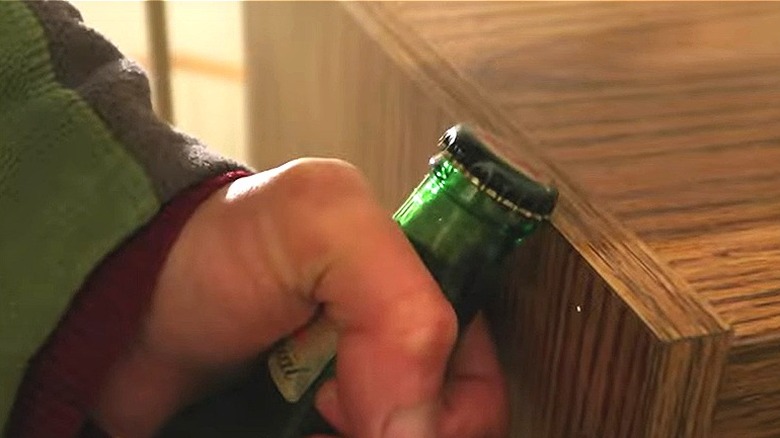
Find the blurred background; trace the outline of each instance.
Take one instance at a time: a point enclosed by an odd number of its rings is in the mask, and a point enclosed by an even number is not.
[[[164,97],[154,90],[155,105],[162,99],[170,102],[170,120],[182,130],[201,139],[205,143],[220,153],[245,162],[247,157],[242,6],[240,1],[185,1],[157,2],[154,8],[149,1],[88,1],[78,0],[72,2],[81,12],[87,25],[97,30],[118,46],[123,53],[143,66],[154,80],[158,78],[154,69],[154,57],[164,55],[158,52],[165,47],[149,36],[164,33],[167,37],[169,91]],[[159,6],[164,6],[163,14]]]
[[[418,107],[421,88],[396,75],[396,70],[356,30],[343,9],[330,2],[173,1],[145,0],[123,1],[71,1],[83,14],[84,22],[108,38],[127,56],[143,66],[151,81],[153,103],[158,114],[181,130],[196,137],[216,152],[260,169],[272,168],[299,156],[323,156],[340,158],[357,165],[370,181],[381,204],[392,212],[425,173],[429,156],[436,151],[436,140],[455,120],[431,105]]]

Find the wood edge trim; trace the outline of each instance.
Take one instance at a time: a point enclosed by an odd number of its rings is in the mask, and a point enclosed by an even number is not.
[[[645,382],[645,386],[650,386],[645,392],[655,395],[646,401],[645,408],[649,415],[647,423],[647,436],[687,436],[706,437],[711,436],[712,421],[719,399],[718,395],[723,384],[726,365],[734,337],[732,332],[720,332],[694,339],[688,338],[658,345],[659,351],[652,366],[659,372],[650,373],[651,379]],[[664,386],[679,387],[685,389],[680,393],[652,391],[653,386]]]
[[[425,41],[389,11],[384,4],[369,2],[339,2],[353,19],[359,22],[380,47],[428,93],[445,104],[466,121],[475,123],[516,144],[523,154],[523,160],[531,164],[554,181],[560,192],[560,201],[552,223],[615,292],[637,315],[659,341],[666,343],[708,336],[729,334],[732,329],[715,311],[713,307],[696,293],[692,286],[658,258],[636,235],[621,224],[609,213],[598,209],[582,194],[561,170],[541,153],[541,149],[520,125],[504,116],[475,84],[462,76]]]

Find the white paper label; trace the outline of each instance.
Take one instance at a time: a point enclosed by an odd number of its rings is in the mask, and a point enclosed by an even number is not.
[[[337,346],[337,332],[331,323],[323,318],[318,318],[307,326],[300,329],[270,353],[268,360],[268,366],[272,378],[283,397],[289,402],[294,403],[298,401],[320,375],[327,364],[335,357]]]

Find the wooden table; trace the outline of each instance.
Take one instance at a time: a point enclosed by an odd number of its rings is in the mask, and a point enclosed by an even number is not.
[[[510,285],[493,313],[512,384],[514,437],[780,437],[780,3],[404,3],[246,3],[252,151],[256,166],[269,166],[300,155],[335,155],[351,160],[365,171],[390,210],[420,178],[441,131],[459,120],[478,124],[509,140],[505,153],[529,161],[553,177],[563,194],[552,225],[526,244],[508,268]]]

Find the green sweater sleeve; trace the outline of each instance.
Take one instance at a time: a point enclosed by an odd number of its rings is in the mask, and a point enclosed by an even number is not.
[[[210,154],[195,140],[176,132],[153,116],[148,85],[144,73],[98,34],[84,26],[78,13],[68,3],[0,1],[0,310],[0,426],[5,424],[19,384],[29,361],[59,322],[76,291],[95,267],[133,233],[153,218],[161,206],[186,187],[239,165]]]

